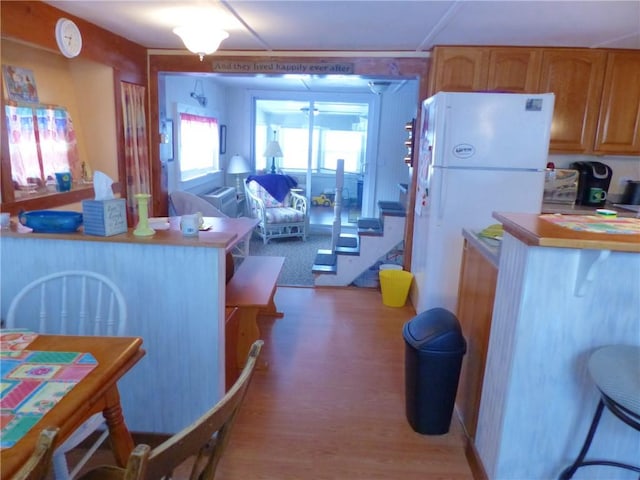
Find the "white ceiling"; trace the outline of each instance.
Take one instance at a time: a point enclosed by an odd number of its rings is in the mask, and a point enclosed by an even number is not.
[[[184,49],[182,42],[172,31],[174,27],[190,23],[193,18],[221,27],[230,33],[230,37],[222,42],[221,51],[245,50],[263,52],[292,51],[399,52],[425,52],[439,44],[602,47],[640,49],[640,0],[570,1],[553,1],[415,0],[411,1],[333,0],[166,0],[109,1],[97,0],[59,0],[45,2],[113,32],[150,49]]]
[[[226,29],[230,35],[222,44],[217,55],[248,53],[253,54],[335,55],[339,51],[344,56],[384,55],[392,52],[394,56],[427,56],[434,45],[489,45],[627,48],[640,49],[640,0],[576,0],[494,1],[472,0],[210,0],[59,0],[45,2],[84,19],[152,50],[167,49],[184,52],[185,48],[180,38],[172,32],[174,27],[190,24],[195,21]],[[354,76],[278,76],[213,74],[220,82],[244,88],[260,88],[310,91],[369,92],[368,82],[373,79]],[[390,89],[401,89],[405,81],[394,79]]]

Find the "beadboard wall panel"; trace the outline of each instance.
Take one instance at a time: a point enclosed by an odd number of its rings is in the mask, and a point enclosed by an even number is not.
[[[505,392],[510,379],[515,339],[515,323],[521,303],[523,278],[526,265],[526,246],[505,232],[500,251],[500,263],[509,263],[510,269],[499,268],[489,344],[477,427],[476,446],[489,478],[496,478],[495,474],[499,445],[503,427],[506,398]],[[499,296],[498,292],[505,292],[510,290],[512,294]]]
[[[561,248],[528,247],[506,234],[502,247],[497,292],[477,438],[477,448],[490,478],[555,478],[576,456],[588,429],[598,398],[598,393],[587,372],[586,363],[591,353],[600,346],[611,344],[638,344],[640,340],[640,254],[615,252],[595,267],[595,281],[584,285],[583,295],[576,295],[576,287],[582,285],[581,266],[595,257],[599,251]],[[606,458],[629,463],[637,462],[640,440],[637,433],[606,411],[589,453],[590,458]],[[592,478],[626,479],[630,472],[604,467],[589,467],[576,472],[575,479]]]
[[[126,335],[142,337],[146,355],[118,382],[125,419],[130,430],[139,432],[174,433],[187,426],[221,397],[224,390],[224,286],[220,281],[224,276],[224,250],[216,248],[139,244],[29,238],[26,234],[24,238],[4,237],[0,240],[0,259],[2,263],[2,282],[0,312],[5,317],[11,300],[20,288],[39,276],[66,269],[88,269],[104,274],[115,282],[122,290],[127,304],[128,316]],[[25,324],[34,330],[37,324]]]

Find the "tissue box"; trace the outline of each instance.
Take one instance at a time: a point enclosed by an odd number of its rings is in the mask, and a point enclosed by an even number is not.
[[[126,205],[126,199],[109,199],[107,200],[83,200],[82,202],[84,233],[89,235],[106,236],[110,236],[127,232]]]

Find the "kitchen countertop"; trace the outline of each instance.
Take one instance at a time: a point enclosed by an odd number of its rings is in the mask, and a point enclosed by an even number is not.
[[[616,211],[618,216],[623,217],[637,217],[637,212],[632,211],[621,208],[613,204],[607,203],[602,207],[595,207],[573,204],[543,203],[541,211],[543,213],[555,213],[571,215],[595,215],[597,209],[602,208]]]
[[[165,230],[158,230],[151,236],[137,236],[133,234],[133,227],[124,233],[110,236],[97,236],[84,234],[81,227],[77,232],[69,233],[17,233],[16,228],[17,219],[12,218],[12,224],[10,229],[1,231],[1,236],[10,236],[24,238],[35,238],[100,242],[125,243],[153,245],[165,245],[220,248],[229,248],[243,236],[238,233],[246,234],[251,231],[257,221],[250,218],[230,218],[204,217],[204,223],[211,225],[211,229],[207,231],[200,231],[198,237],[184,237],[180,230],[169,229]]]
[[[524,243],[530,246],[555,247],[565,248],[607,250],[630,252],[640,252],[640,234],[623,234],[595,233],[572,230],[541,219],[538,214],[513,213],[506,213],[494,212],[493,217],[503,224],[504,231],[512,235]]]
[[[482,256],[486,258],[494,267],[498,268],[501,241],[489,238],[479,236],[478,233],[468,229],[463,229],[462,233],[464,238],[480,252]]]

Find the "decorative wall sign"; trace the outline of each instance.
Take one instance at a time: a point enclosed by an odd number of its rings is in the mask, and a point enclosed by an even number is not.
[[[333,74],[354,74],[354,63],[308,62],[265,61],[261,62],[215,60],[213,63],[213,70],[218,72],[235,73],[279,73],[320,75]]]
[[[10,100],[34,103],[38,103],[38,96],[34,76],[31,70],[8,65],[3,65],[2,68],[6,87],[8,94]]]

